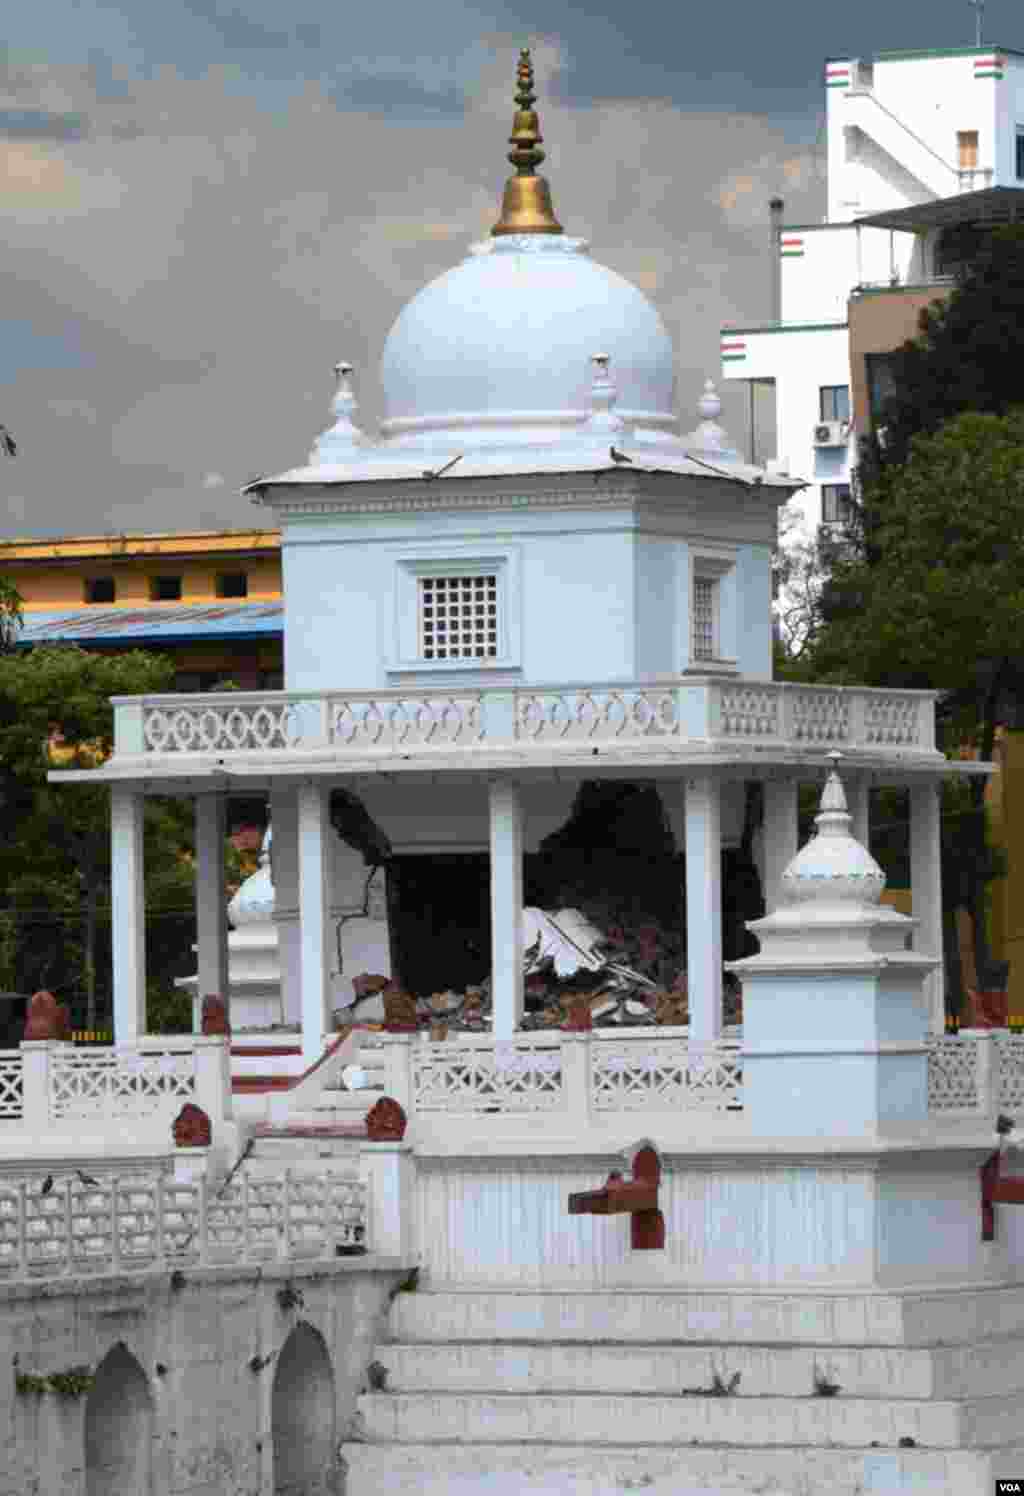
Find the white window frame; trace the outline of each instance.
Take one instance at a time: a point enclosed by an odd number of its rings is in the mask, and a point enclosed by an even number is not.
[[[686,591],[685,628],[682,653],[685,662],[684,671],[703,675],[710,671],[735,673],[737,666],[736,659],[725,652],[735,632],[735,620],[729,620],[730,626],[724,628],[723,599],[728,592],[731,612],[736,608],[735,586],[736,555],[722,550],[713,551],[702,549],[691,552]],[[698,580],[713,583],[712,655],[697,658],[694,654],[694,617],[695,585]]]
[[[521,669],[521,618],[520,559],[517,547],[489,548],[485,551],[448,545],[444,550],[424,547],[396,558],[394,652],[387,668],[393,674],[485,674]],[[497,656],[430,660],[420,657],[420,582],[423,578],[445,576],[496,576]]]

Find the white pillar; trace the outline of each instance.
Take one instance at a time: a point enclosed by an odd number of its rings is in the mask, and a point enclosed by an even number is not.
[[[510,780],[496,780],[489,787],[490,859],[493,1034],[496,1039],[511,1039],[519,1026],[523,1012],[524,983],[523,972],[523,813],[519,786]]]
[[[720,785],[714,777],[703,775],[686,779],[685,822],[687,960],[689,994],[690,1039],[704,1042],[720,1038],[722,1029],[722,950]]]
[[[201,1015],[203,997],[216,994],[224,999],[230,1015],[227,940],[228,928],[225,877],[226,801],[221,792],[197,794],[194,798],[196,864],[196,901],[198,976],[196,994],[198,1011]]]
[[[303,1058],[308,1065],[320,1058],[324,1036],[329,1027],[330,919],[328,794],[324,787],[316,781],[300,785],[297,793],[299,916],[301,951],[301,1013]]]
[[[852,817],[851,832],[855,840],[870,850],[870,780],[866,774],[850,774],[846,780],[846,788],[849,811]]]
[[[301,957],[298,909],[298,811],[297,791],[294,787],[272,786],[270,799],[273,833],[271,851],[272,880],[275,892],[275,919],[278,935],[280,971],[282,1022],[297,1025],[301,1022]]]
[[[912,939],[915,952],[936,958],[939,964],[928,976],[924,989],[928,1005],[931,1032],[942,1034],[945,1022],[940,833],[940,785],[935,779],[913,784],[910,790],[910,846],[912,913],[917,925]]]
[[[764,869],[764,893],[766,912],[772,912],[779,906],[781,875],[798,850],[798,783],[794,780],[772,780],[764,782],[764,811],[762,832]]]
[[[119,1044],[132,1044],[145,1033],[146,1015],[145,890],[144,881],[143,822],[144,799],[140,791],[114,785],[111,792],[111,898],[114,1041]]]

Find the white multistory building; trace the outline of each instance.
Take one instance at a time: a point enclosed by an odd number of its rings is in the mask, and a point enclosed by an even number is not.
[[[842,523],[858,444],[886,393],[886,353],[914,334],[919,308],[946,291],[959,267],[970,257],[977,233],[994,223],[1024,220],[1024,54],[1001,48],[969,48],[882,53],[872,61],[849,58],[826,63],[827,213],[821,224],[786,224],[781,200],[771,203],[771,245],[776,264],[771,320],[754,325],[725,326],[721,335],[722,377],[752,386],[774,389],[776,447],[779,467],[808,481],[793,503],[808,535],[820,524]]]

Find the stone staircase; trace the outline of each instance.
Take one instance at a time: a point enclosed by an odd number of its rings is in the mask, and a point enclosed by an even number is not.
[[[992,1496],[994,1477],[1024,1476],[1024,1287],[905,1293],[803,1293],[651,1290],[529,1292],[420,1290],[398,1294],[344,1453],[348,1466],[347,1496],[476,1496],[609,1496],[642,1489],[653,1496],[743,1492],[801,1496],[910,1492],[931,1496]]]

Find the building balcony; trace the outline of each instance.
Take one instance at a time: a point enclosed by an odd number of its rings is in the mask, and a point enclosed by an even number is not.
[[[333,693],[239,692],[115,698],[115,753],[99,773],[106,778],[177,779],[218,771],[250,773],[304,770],[314,772],[546,765],[617,758],[630,763],[723,760],[743,762],[765,756],[801,758],[834,749],[880,763],[941,763],[934,736],[934,693],[681,675],[640,682],[577,683],[515,688],[432,688]]]

